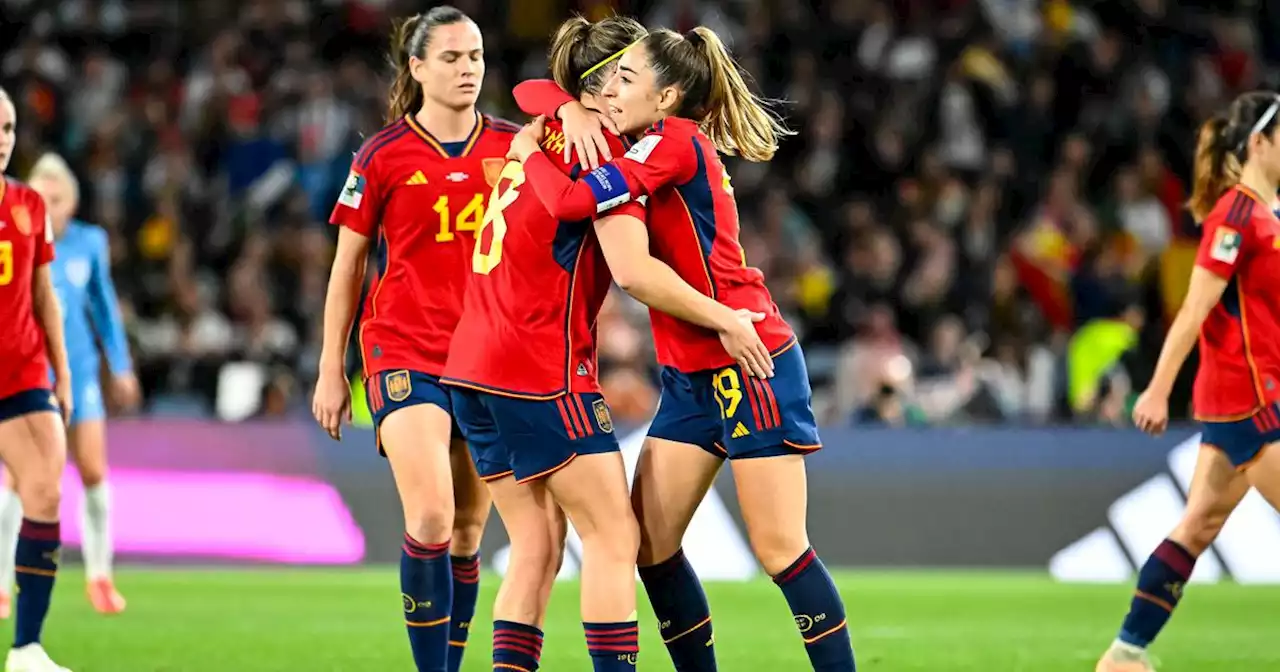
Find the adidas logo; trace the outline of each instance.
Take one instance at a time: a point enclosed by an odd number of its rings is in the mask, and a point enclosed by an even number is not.
[[[750,433],[742,422],[738,422],[733,430],[731,434],[731,438],[740,438],[749,435]]]
[[[421,170],[417,170],[405,183],[407,185],[424,185],[428,184],[428,180]]]
[[[1113,503],[1109,509],[1106,523],[1054,555],[1049,562],[1050,572],[1055,579],[1067,582],[1123,583],[1129,581],[1151,552],[1177,523],[1184,510],[1201,438],[1198,434],[1173,448],[1168,456],[1168,471],[1148,480]],[[1198,559],[1190,581],[1198,583],[1212,583],[1230,578],[1241,584],[1280,584],[1280,564],[1273,559],[1280,556],[1280,517],[1256,491],[1251,490],[1231,515],[1214,544]]]

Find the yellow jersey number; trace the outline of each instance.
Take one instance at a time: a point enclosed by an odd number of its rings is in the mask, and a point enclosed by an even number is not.
[[[14,270],[14,263],[13,245],[12,241],[0,241],[0,286],[8,285],[12,282]]]
[[[476,232],[477,237],[480,225],[485,215],[485,199],[483,194],[475,194],[462,210],[457,213],[456,217],[452,216],[448,195],[441,195],[432,208],[439,216],[439,231],[434,239],[438,242],[447,242],[455,240],[455,231],[467,231]]]
[[[504,210],[516,201],[519,196],[519,188],[525,181],[523,163],[509,160],[503,167],[489,200],[477,237],[478,242],[473,252],[472,269],[475,273],[487,275],[501,263],[503,240],[507,231],[507,223],[504,216]],[[482,232],[490,227],[494,228],[488,252],[482,250]]]
[[[721,411],[722,419],[728,419],[734,416],[739,406],[743,396],[740,379],[736,370],[732,368],[726,368],[715,375],[713,382],[715,390],[715,396]]]

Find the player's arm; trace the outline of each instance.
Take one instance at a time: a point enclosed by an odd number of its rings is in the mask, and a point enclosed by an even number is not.
[[[607,162],[613,158],[604,130],[618,136],[616,124],[605,114],[590,110],[551,80],[528,80],[517,85],[512,92],[516,101],[523,111],[531,115],[561,120],[565,143],[563,158],[567,164],[574,155],[584,170],[599,168],[601,161]]]
[[[33,305],[36,317],[45,334],[47,350],[51,365],[58,380],[69,379],[70,375],[61,308],[56,293],[49,264],[45,262],[36,267],[33,277]]]
[[[340,230],[327,291],[324,309],[322,347],[320,362],[320,372],[345,376],[346,350],[364,279],[370,245],[370,238],[344,225]]]
[[[1188,293],[1167,334],[1148,390],[1164,397],[1169,396],[1179,371],[1197,340],[1201,327],[1213,308],[1220,300],[1235,271],[1241,254],[1242,232],[1225,225],[1206,227],[1197,255],[1197,261],[1190,278]]]
[[[115,376],[125,375],[133,371],[127,336],[111,274],[108,241],[105,235],[95,235],[90,281],[88,287],[89,312],[95,333],[102,345],[111,374]]]
[[[766,317],[759,313],[742,314],[697,291],[665,263],[651,256],[646,226],[637,215],[643,216],[643,209],[637,204],[630,204],[597,220],[594,227],[604,255],[615,281],[624,291],[649,307],[690,323],[718,332],[726,342],[726,349],[756,377],[772,376],[773,366],[770,354],[751,324]]]
[[[537,144],[542,138],[542,121],[537,120],[522,131],[512,142],[511,154],[524,163],[526,179],[539,199],[553,216],[560,220],[574,221],[588,218],[657,191],[661,188],[681,183],[691,178],[696,168],[696,160],[691,149],[682,149],[672,142],[662,143],[663,135],[649,134],[630,149],[625,156],[610,162],[576,180],[566,175],[543,154]]]

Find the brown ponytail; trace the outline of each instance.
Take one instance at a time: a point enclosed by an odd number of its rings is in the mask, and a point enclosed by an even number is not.
[[[768,161],[775,155],[781,137],[794,134],[770,108],[770,102],[752,92],[740,68],[716,33],[708,28],[700,26],[683,35],[667,30],[655,31],[644,41],[660,87],[675,85],[681,89],[682,98],[674,114],[697,121],[719,151],[755,162]]]
[[[393,23],[389,57],[390,63],[395,72],[395,77],[389,91],[386,121],[390,124],[420,108],[424,101],[422,86],[413,78],[410,58],[425,59],[432,28],[471,20],[466,14],[452,6],[442,5],[433,8],[424,14],[419,14]]]
[[[578,14],[561,24],[553,38],[548,57],[552,77],[561,88],[576,98],[583,93],[598,94],[613,71],[608,65],[619,57],[622,51],[644,38],[647,32],[639,22],[629,17],[612,16],[593,23]]]
[[[1197,221],[1203,221],[1213,209],[1221,196],[1239,181],[1242,168],[1239,160],[1228,146],[1227,130],[1231,122],[1226,115],[1219,113],[1200,126],[1195,154],[1193,188],[1187,207]]]

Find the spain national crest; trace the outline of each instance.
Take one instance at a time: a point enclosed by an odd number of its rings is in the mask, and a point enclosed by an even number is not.
[[[22,235],[30,235],[32,230],[32,222],[29,211],[23,206],[17,206],[11,209],[11,216],[14,222],[15,226]]]
[[[605,399],[597,399],[592,404],[594,414],[597,424],[603,433],[612,433],[613,427],[610,411]]]
[[[486,158],[482,160],[482,167],[486,182],[491,187],[496,186],[498,182],[504,166],[507,161],[502,158]]]
[[[401,402],[408,398],[411,392],[412,388],[410,376],[408,370],[400,370],[385,374],[384,381],[387,396],[392,402]]]

